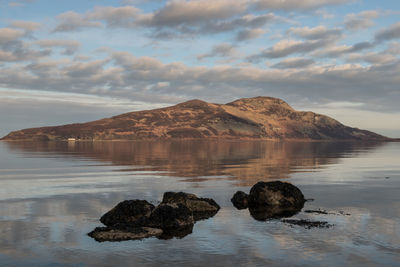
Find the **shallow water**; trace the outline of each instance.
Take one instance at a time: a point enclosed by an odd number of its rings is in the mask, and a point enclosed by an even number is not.
[[[256,265],[291,266],[317,265],[324,266],[398,266],[400,259],[400,143],[309,143],[186,141],[172,142],[94,142],[0,143],[0,266],[159,266],[163,265],[206,266]],[[140,241],[108,242],[99,243],[85,235],[99,225],[100,216],[121,201],[127,199],[145,199],[157,205],[165,191],[184,191],[215,199],[223,207],[213,218],[195,223],[193,233],[181,239],[163,240],[152,238]],[[294,218],[326,221],[334,226],[328,229],[311,228],[289,225],[277,220],[263,222],[254,220],[247,210],[236,210],[229,200],[238,189],[246,192],[259,180],[269,181],[278,179],[288,181],[299,187],[307,198],[314,198]],[[336,214],[309,214],[303,210],[320,209]]]

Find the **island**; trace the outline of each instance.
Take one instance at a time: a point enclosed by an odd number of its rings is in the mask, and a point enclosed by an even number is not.
[[[218,104],[210,103],[200,100],[192,100],[168,107],[150,110],[138,111],[127,113],[112,117],[85,123],[77,123],[59,126],[55,126],[25,129],[11,132],[0,140],[8,141],[73,141],[118,140],[169,139],[224,139],[247,140],[255,139],[272,140],[340,140],[381,141],[390,140],[390,138],[365,130],[346,126],[334,119],[320,114],[295,110],[283,100],[277,98],[261,97],[244,98],[225,104]]]

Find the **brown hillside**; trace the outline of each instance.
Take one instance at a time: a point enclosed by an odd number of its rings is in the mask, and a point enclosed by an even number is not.
[[[133,112],[91,122],[51,127],[32,128],[12,132],[1,140],[65,140],[72,138],[83,140],[130,140],[176,138],[195,139],[208,139],[212,138],[233,139],[287,139],[310,140],[386,140],[387,138],[371,132],[345,126],[332,118],[311,112],[300,112],[295,110],[282,100],[269,97],[257,97],[237,100],[227,104],[213,104],[198,100],[192,100],[169,107],[153,110]]]

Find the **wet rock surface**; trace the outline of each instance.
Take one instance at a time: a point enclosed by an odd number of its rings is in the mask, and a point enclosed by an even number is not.
[[[120,229],[109,227],[97,227],[91,232],[87,234],[98,242],[111,241],[139,240],[146,238],[153,237],[158,237],[162,236],[163,232],[161,229],[145,227],[140,227]]]
[[[101,217],[100,220],[103,224],[110,227],[120,225],[134,224],[140,219],[145,216],[149,216],[155,208],[155,206],[148,202],[144,200],[127,200],[122,202],[121,202],[116,206],[108,212]]]
[[[278,181],[272,182],[259,182],[252,187],[249,194],[249,207],[272,206],[277,206],[283,209],[287,208],[292,209],[301,209],[306,201],[300,189],[290,183]]]
[[[120,203],[101,217],[100,221],[108,227],[98,227],[88,234],[96,240],[100,242],[107,241],[115,241],[134,240],[152,237],[156,237],[160,239],[181,238],[192,233],[194,224],[198,220],[209,218],[215,215],[221,207],[212,199],[206,198],[199,198],[195,195],[182,192],[168,192],[164,194],[163,200],[157,207],[144,200],[127,200]]]
[[[220,207],[213,199],[207,198],[198,198],[196,195],[183,192],[165,192],[161,204],[179,204],[184,206],[188,208],[193,214],[195,220],[201,220],[206,219],[215,215],[219,211]]]
[[[184,228],[194,224],[193,214],[192,211],[185,206],[181,204],[161,204],[155,208],[149,217],[144,217],[141,224],[151,227],[160,228],[164,230],[171,229]]]
[[[241,191],[237,191],[233,196],[231,200],[232,204],[238,209],[244,209],[248,208],[248,196],[245,192]]]

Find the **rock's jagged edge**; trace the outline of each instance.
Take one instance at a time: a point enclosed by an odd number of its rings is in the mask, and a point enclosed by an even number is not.
[[[213,104],[198,100],[192,100],[174,106],[153,110],[133,112],[91,122],[49,127],[33,128],[11,132],[0,140],[13,141],[23,140],[28,141],[64,141],[69,139],[82,140],[131,140],[154,139],[254,139],[277,140],[339,140],[388,141],[392,139],[364,130],[348,127],[329,117],[311,112],[296,111],[281,99],[269,97],[243,98],[227,104]]]

